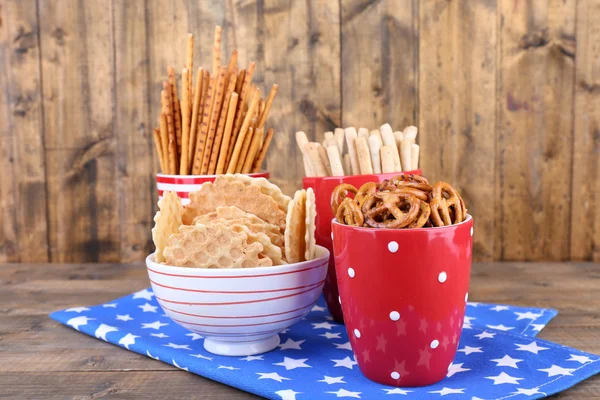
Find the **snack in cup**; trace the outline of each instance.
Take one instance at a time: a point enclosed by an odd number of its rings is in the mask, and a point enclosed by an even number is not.
[[[418,176],[399,176],[375,185],[367,184],[360,188],[339,185],[331,205],[340,218],[332,221],[333,243],[336,273],[346,329],[361,372],[369,379],[383,384],[395,386],[422,386],[432,384],[444,378],[456,352],[464,318],[471,267],[473,221],[457,191],[447,183],[439,182],[431,186],[425,178]],[[437,207],[436,217],[429,211],[433,207]],[[361,200],[358,193],[367,193]],[[365,218],[362,224],[355,221]]]

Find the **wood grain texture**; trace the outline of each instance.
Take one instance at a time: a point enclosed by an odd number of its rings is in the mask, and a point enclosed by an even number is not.
[[[498,124],[499,141],[503,147],[498,164],[501,170],[500,192],[502,221],[502,258],[509,260],[540,260],[544,259],[563,260],[569,258],[569,245],[571,192],[572,176],[571,171],[573,134],[575,27],[575,1],[522,1],[502,0],[498,3],[501,70],[497,99],[499,103]]]
[[[577,4],[576,61],[574,122],[571,218],[571,240],[570,257],[575,260],[589,260],[600,261],[600,211],[597,206],[600,201],[600,108],[600,44],[600,3],[591,1],[579,1]]]
[[[43,115],[41,88],[39,37],[39,29],[36,11],[36,1],[29,0],[20,2],[11,1],[0,4],[0,85],[3,99],[0,104],[0,188],[0,260],[15,262],[49,262],[48,251],[46,199],[46,181],[44,160]]]
[[[149,286],[145,267],[141,264],[0,264],[0,376],[1,398],[46,399],[63,398],[100,398],[104,397],[160,399],[164,398],[239,399],[250,399],[254,396],[186,372],[77,332],[47,317],[49,312],[69,307],[102,303]],[[600,321],[597,317],[600,301],[596,293],[600,279],[600,264],[582,263],[474,263],[469,297],[471,301],[504,303],[525,306],[556,308],[560,314],[540,333],[539,337],[596,354],[600,353]],[[600,395],[600,376],[595,376],[552,398],[596,399]]]

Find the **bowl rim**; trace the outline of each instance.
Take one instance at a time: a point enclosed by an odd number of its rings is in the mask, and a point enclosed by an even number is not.
[[[447,226],[437,227],[433,227],[411,228],[407,229],[403,228],[393,229],[395,228],[384,228],[362,227],[348,225],[339,223],[335,217],[332,219],[332,223],[343,228],[340,229],[350,229],[368,232],[380,231],[389,232],[413,232],[434,231],[455,229],[462,225],[474,220],[471,214],[467,214],[467,218],[463,221],[457,224]]]
[[[330,253],[328,249],[320,245],[316,245],[315,258],[313,259],[301,262],[275,266],[271,266],[247,268],[195,268],[174,266],[157,263],[154,259],[154,252],[146,257],[146,268],[149,269],[150,267],[163,269],[163,271],[192,277],[200,275],[205,276],[219,277],[236,276],[244,276],[267,275],[265,276],[278,275],[294,272],[298,269],[305,267],[326,266],[329,261]]]
[[[170,174],[156,173],[154,176],[164,178],[215,178],[221,175],[225,175],[227,174],[199,175],[176,175]],[[240,174],[245,175],[252,177],[263,177],[266,175],[270,175],[270,172],[266,170],[261,170],[261,172],[254,173]]]

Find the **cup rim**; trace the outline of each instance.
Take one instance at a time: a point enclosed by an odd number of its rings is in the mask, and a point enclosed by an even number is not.
[[[224,277],[245,275],[243,276],[268,275],[274,275],[283,273],[292,272],[297,268],[310,266],[313,264],[320,264],[329,262],[330,253],[328,249],[320,245],[316,245],[315,258],[306,261],[275,266],[256,267],[246,268],[195,268],[175,266],[157,263],[154,258],[154,252],[146,257],[146,267],[157,267],[174,274],[186,275],[191,277],[199,275],[217,277],[222,276]]]
[[[391,228],[383,228],[363,227],[353,226],[339,223],[335,217],[332,220],[332,224],[338,225],[346,229],[350,228],[355,230],[372,232],[375,231],[383,231],[388,232],[392,231],[397,232],[416,232],[437,230],[454,229],[473,220],[473,217],[467,213],[467,218],[463,221],[457,224],[439,227],[431,227],[413,228],[407,229],[401,228],[397,229]]]
[[[224,174],[202,175],[176,175],[170,174],[156,173],[156,177],[167,178],[215,178]],[[270,174],[270,172],[266,170],[261,170],[261,172],[244,174],[241,175],[246,175],[252,177],[264,177],[265,174]]]
[[[338,181],[344,179],[359,179],[364,177],[375,176],[379,176],[386,175],[393,176],[411,174],[422,175],[422,169],[418,167],[418,169],[407,171],[394,172],[384,173],[378,173],[355,175],[331,176],[308,176],[302,177],[303,181],[308,180]]]

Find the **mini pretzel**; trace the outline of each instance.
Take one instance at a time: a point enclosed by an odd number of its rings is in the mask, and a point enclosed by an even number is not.
[[[420,207],[420,202],[416,197],[409,193],[403,192],[394,193],[390,192],[378,192],[367,198],[363,204],[362,208],[364,215],[366,224],[371,227],[382,228],[403,228],[414,222],[417,218]],[[386,219],[386,211],[392,214],[395,219]],[[407,211],[402,211],[406,206],[410,206]]]
[[[391,191],[392,193],[401,192],[405,192],[409,193],[413,195],[423,202],[427,202],[429,199],[428,193],[419,189],[407,186],[401,186]]]
[[[432,190],[432,186],[428,183],[427,179],[417,175],[409,174],[411,175],[399,175],[391,179],[385,183],[385,188],[380,187],[380,190],[395,190],[392,188],[406,187],[410,187],[418,189],[426,192],[430,192]]]
[[[358,191],[352,184],[342,183],[336,187],[332,193],[331,200],[331,204],[333,215],[337,215],[338,206],[339,207],[343,201],[348,195],[348,193],[352,193],[356,195]]]
[[[466,217],[466,209],[464,206],[464,202],[460,196],[452,186],[445,182],[439,181],[432,188],[430,205],[431,209],[431,220],[435,226],[446,226],[462,222]]]
[[[351,199],[346,197],[342,202],[337,209],[336,216],[337,221],[344,224],[354,226],[363,226],[364,222],[364,216],[360,209],[359,205],[355,201]]]
[[[428,180],[424,177],[419,175],[411,174],[402,174],[392,178],[392,180],[396,180],[412,182],[423,183],[429,184]]]
[[[412,223],[407,226],[407,228],[421,228],[425,226],[429,222],[430,212],[431,214],[431,209],[429,205],[426,201],[420,201],[420,213],[417,219]]]
[[[354,198],[358,203],[359,206],[362,206],[367,197],[377,192],[378,185],[374,182],[369,182],[364,184],[359,188],[359,189]]]

